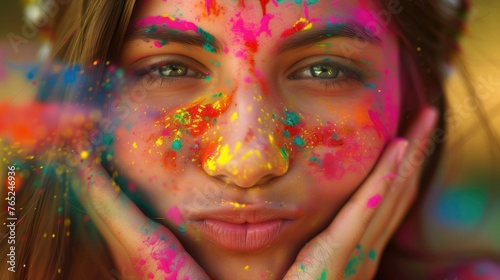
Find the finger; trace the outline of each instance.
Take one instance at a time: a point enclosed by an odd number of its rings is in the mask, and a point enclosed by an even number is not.
[[[398,168],[398,172],[395,176],[400,180],[395,181],[389,193],[370,223],[363,244],[369,246],[385,232],[386,239],[390,237],[399,225],[411,206],[413,201],[411,198],[415,197],[418,191],[417,186],[417,181],[421,173],[422,164],[416,165],[409,168],[402,165],[411,163],[416,158],[415,153],[423,153],[421,150],[422,145],[415,143],[417,134],[420,141],[426,141],[435,125],[437,117],[437,113],[434,109],[428,108],[424,108],[413,122],[407,135],[409,137],[410,142],[409,146],[401,162],[402,167]],[[407,199],[402,199],[404,195]],[[409,172],[410,168],[413,171]]]
[[[434,108],[428,107],[422,110],[416,120],[414,121],[406,135],[413,138],[398,170],[397,180],[395,180],[392,192],[396,193],[392,208],[385,214],[389,222],[384,226],[384,230],[388,238],[393,235],[407,214],[416,198],[420,187],[419,183],[423,168],[425,158],[431,154],[427,154],[426,145],[430,139],[431,133],[437,122],[438,113]]]
[[[135,272],[141,276],[174,279],[183,275],[190,275],[205,278],[204,273],[194,260],[188,255],[174,235],[166,228],[145,217],[140,210],[113,182],[99,162],[95,159],[89,158],[79,169],[80,177],[84,180],[89,203],[108,232],[114,237],[126,252]]]
[[[342,277],[347,260],[364,233],[369,222],[376,210],[378,204],[384,197],[388,191],[394,177],[390,175],[397,170],[399,162],[407,146],[407,141],[399,139],[394,141],[388,146],[377,165],[372,173],[341,210],[329,227],[317,236],[302,249],[297,258],[285,277],[285,279],[301,279],[306,276],[310,277],[311,273],[316,277],[323,277],[325,273],[330,275],[326,279],[338,279]],[[307,268],[307,272],[303,268]]]
[[[410,177],[407,177],[406,180],[393,183],[392,191],[388,193],[386,198],[372,219],[365,235],[360,242],[361,246],[367,250],[368,256],[365,261],[366,263],[366,272],[368,276],[375,275],[379,261],[387,244],[408,213],[416,198],[418,193],[418,180],[421,174],[422,165],[419,165]],[[425,108],[412,124],[409,135],[419,135],[423,141],[428,140],[432,130],[435,125],[437,118],[437,111]],[[410,145],[402,161],[408,160],[415,152],[419,152],[421,146],[417,145]]]
[[[405,138],[409,140],[409,147],[398,171],[398,178],[395,180],[399,182],[404,182],[404,179],[409,178],[413,175],[417,175],[417,179],[419,174],[413,174],[417,172],[424,162],[425,158],[431,154],[432,150],[428,149],[428,144],[431,144],[430,139],[430,135],[437,122],[438,113],[436,109],[432,107],[426,107],[421,110],[419,114],[408,130],[405,134]]]

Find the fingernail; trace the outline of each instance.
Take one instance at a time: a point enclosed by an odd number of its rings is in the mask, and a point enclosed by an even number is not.
[[[425,114],[424,117],[426,118],[427,124],[430,130],[431,128],[435,126],[437,121],[439,112],[437,108],[429,106],[425,108],[424,113]]]
[[[399,138],[394,141],[397,141],[397,151],[396,160],[398,164],[399,165],[403,159],[405,154],[408,147],[408,142],[406,139],[402,138]]]

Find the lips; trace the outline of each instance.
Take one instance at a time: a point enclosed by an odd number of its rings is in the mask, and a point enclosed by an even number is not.
[[[289,209],[265,207],[247,206],[243,208],[224,208],[211,209],[196,213],[189,217],[192,225],[200,230],[202,234],[215,244],[226,249],[238,251],[254,251],[268,247],[278,240],[287,230],[294,220],[300,219],[301,211]]]

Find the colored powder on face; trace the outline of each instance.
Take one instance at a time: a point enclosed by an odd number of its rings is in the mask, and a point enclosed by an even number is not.
[[[229,145],[227,144],[225,145],[224,145],[220,151],[219,155],[215,156],[217,157],[217,160],[216,161],[219,166],[225,165],[230,162],[230,161],[233,157],[233,155],[231,155],[229,149]],[[210,160],[209,158],[208,160]]]
[[[261,18],[260,25],[259,29],[257,33],[257,36],[260,36],[261,33],[266,33],[267,38],[272,36],[272,31],[269,27],[270,20],[275,17],[271,14],[266,14]]]
[[[180,211],[177,206],[172,206],[167,212],[167,219],[171,220],[176,224],[174,225],[179,226],[180,224],[181,219],[181,215]]]
[[[299,124],[299,122],[300,118],[298,114],[285,110],[285,113],[286,117],[287,118],[283,119],[283,123],[290,126],[295,126]]]
[[[308,21],[308,20],[304,18],[300,18],[291,28],[284,30],[280,36],[281,38],[285,38],[290,36],[298,32],[310,29],[312,28],[312,23]]]
[[[369,199],[368,198],[367,205],[366,203],[367,208],[375,208],[379,204],[382,199],[381,195],[379,194],[377,194],[375,195]]]
[[[267,36],[271,36],[271,31],[269,27],[269,21],[274,17],[271,15],[265,15],[261,20],[259,29],[256,29],[254,25],[250,24],[245,24],[245,21],[241,18],[241,12],[235,15],[230,21],[232,24],[231,30],[234,34],[238,35],[235,43],[239,43],[245,46],[245,48],[241,50],[235,50],[235,56],[243,58],[248,61],[250,71],[255,73],[255,61],[254,57],[258,50],[259,45],[257,39],[261,33],[266,32]]]
[[[177,139],[173,141],[172,146],[171,146],[173,150],[177,151],[180,150],[181,146],[182,148],[182,142],[179,140]]]
[[[269,92],[269,86],[266,77],[257,69],[254,70],[254,75],[256,76],[259,81],[259,85],[261,85],[263,94],[264,94],[266,97]]]
[[[163,161],[163,165],[168,168],[175,168],[176,166],[176,157],[177,155],[175,151],[171,150],[169,151],[167,151]]]
[[[167,115],[159,119],[157,122],[165,127],[169,127],[169,129],[175,133],[170,133],[174,135],[179,131],[182,130],[194,137],[201,135],[215,123],[217,118],[227,111],[231,104],[232,96],[230,95],[217,94],[213,96],[214,100],[209,100],[211,103],[206,104],[208,100],[205,98],[197,100],[191,104],[186,108],[177,109],[171,117]]]
[[[262,8],[263,16],[266,15],[266,7],[270,0],[260,0],[261,8]]]
[[[203,48],[208,51],[214,53],[217,51],[213,45],[214,39],[215,41],[214,36],[200,28],[198,28],[197,33],[200,33],[206,42],[203,44]]]
[[[335,158],[337,157],[331,153],[330,153],[325,154],[325,155],[321,166],[324,171],[325,178],[328,180],[337,179],[337,180],[341,179],[344,174],[345,174],[345,170],[342,165],[339,159]]]
[[[388,131],[387,130],[380,120],[379,114],[374,111],[370,110],[368,110],[368,114],[376,130],[379,137],[383,137],[383,139],[389,139]]]
[[[182,224],[180,224],[178,229],[181,234],[185,234],[186,232],[185,226]]]
[[[294,139],[293,144],[298,145],[296,146],[302,147],[306,144],[303,139],[299,136],[296,136]]]
[[[154,42],[154,46],[158,48],[160,48],[165,45],[166,45],[167,41],[166,43],[166,40],[159,41],[157,40],[155,41]]]
[[[210,12],[212,4],[216,4],[213,2],[211,1],[213,0],[206,0],[205,3],[206,5],[206,9],[207,15],[210,15]]]
[[[154,33],[158,30],[157,29],[156,25],[152,25],[150,28],[146,29],[146,32],[150,33]]]
[[[222,12],[224,15],[225,10],[225,6],[223,5],[218,5],[217,0],[205,0],[206,15],[204,14],[200,16],[203,17],[209,17],[207,16],[219,17]]]
[[[280,150],[280,153],[285,160],[286,160],[287,162],[289,157],[287,152],[284,146],[282,146]]]
[[[314,163],[319,166],[323,165],[322,164],[322,162],[317,158],[319,157],[313,156],[310,158],[310,161]]]
[[[133,25],[136,28],[142,28],[149,27],[150,32],[155,25],[155,30],[161,27],[169,29],[175,29],[181,31],[193,31],[201,35],[205,39],[205,43],[203,45],[204,49],[210,52],[215,52],[215,48],[212,44],[215,38],[209,33],[200,28],[195,24],[191,22],[174,18],[167,15],[163,15],[159,16],[151,16],[140,19]],[[158,46],[156,42],[156,41],[154,46]],[[163,42],[159,42],[160,45]]]

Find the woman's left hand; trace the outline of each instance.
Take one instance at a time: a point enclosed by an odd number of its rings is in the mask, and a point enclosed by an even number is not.
[[[388,145],[373,171],[340,211],[331,224],[322,232],[308,243],[299,253],[296,260],[283,279],[311,280],[342,279],[371,279],[375,276],[381,255],[389,240],[399,226],[415,199],[418,192],[418,184],[421,173],[422,163],[415,163],[415,156],[426,157],[421,149],[425,144],[435,124],[437,115],[436,110],[429,108],[424,108],[414,122],[405,137],[410,140],[407,149],[402,141],[394,141]],[[406,148],[404,156],[399,154]]]

